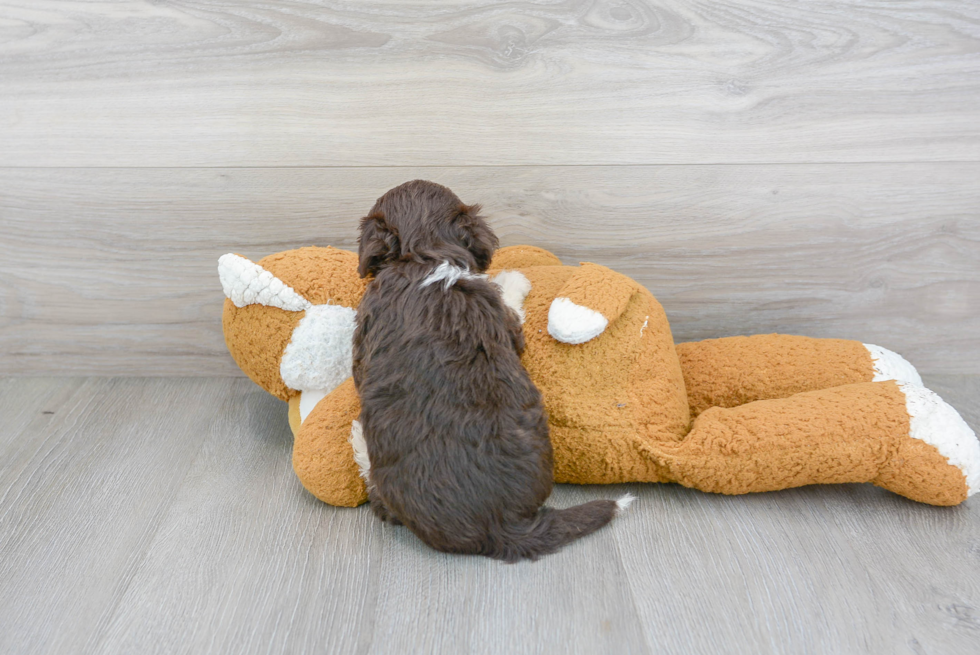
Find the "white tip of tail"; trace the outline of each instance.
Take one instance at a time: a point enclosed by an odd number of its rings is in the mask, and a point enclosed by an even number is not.
[[[616,501],[616,504],[618,509],[618,513],[624,513],[636,499],[634,495],[627,493]]]

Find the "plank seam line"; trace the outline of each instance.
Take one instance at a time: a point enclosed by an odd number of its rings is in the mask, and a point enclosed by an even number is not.
[[[928,165],[975,164],[980,163],[980,159],[965,159],[961,160],[902,160],[880,161],[828,161],[794,162],[779,161],[767,162],[705,162],[683,163],[622,163],[566,164],[537,163],[523,164],[457,164],[447,165],[425,164],[393,165],[214,165],[162,166],[88,166],[84,165],[70,166],[12,166],[0,165],[1,170],[212,170],[240,169],[244,170],[273,169],[417,169],[421,168],[450,169],[540,168],[621,168],[625,167],[642,168],[664,167],[753,166],[817,166],[838,165],[842,166],[859,165]]]

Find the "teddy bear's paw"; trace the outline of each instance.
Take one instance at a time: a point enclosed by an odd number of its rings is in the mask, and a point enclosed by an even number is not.
[[[505,304],[513,309],[518,315],[523,325],[525,314],[523,307],[524,302],[531,289],[531,283],[520,271],[505,270],[493,277],[490,281],[500,288],[502,298]]]
[[[874,382],[880,381],[895,380],[896,382],[923,386],[922,380],[914,366],[897,353],[873,344],[863,344],[871,356],[874,369]]]
[[[875,479],[871,480],[874,484],[916,501],[943,506],[951,506],[961,503],[980,489],[980,443],[973,432],[956,410],[943,401],[938,395],[924,387],[908,383],[898,385],[905,397],[906,411],[909,419],[908,432],[898,438],[890,452],[890,457],[884,462]]]
[[[946,458],[949,464],[958,468],[964,475],[967,487],[967,497],[980,490],[980,444],[974,432],[955,409],[944,401],[938,394],[922,386],[907,383],[899,385],[906,398],[906,405],[910,420],[910,437],[930,444]]]
[[[574,303],[569,298],[556,298],[550,306],[548,318],[548,333],[557,340],[569,344],[580,344],[589,341],[602,333],[608,325],[608,320],[600,313]]]

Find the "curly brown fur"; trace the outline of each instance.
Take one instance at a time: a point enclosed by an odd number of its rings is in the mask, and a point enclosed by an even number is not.
[[[373,511],[382,519],[404,524],[428,545],[440,551],[483,555],[509,561],[542,556],[607,524],[618,510],[615,501],[596,501],[561,511],[542,507],[553,486],[552,455],[547,420],[540,394],[519,360],[525,343],[518,315],[503,303],[498,289],[483,276],[498,241],[478,213],[479,207],[465,205],[447,187],[415,180],[386,192],[362,221],[359,248],[360,276],[374,275],[359,306],[355,336],[353,374],[362,404],[360,420],[369,457],[368,490]],[[461,275],[426,281],[443,261],[465,270]]]

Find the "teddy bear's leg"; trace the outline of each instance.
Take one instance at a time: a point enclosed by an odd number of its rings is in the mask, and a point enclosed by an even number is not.
[[[360,405],[351,377],[344,382],[318,403],[303,421],[296,433],[293,451],[293,467],[304,487],[320,500],[333,505],[354,507],[368,501],[365,484],[361,477],[352,442],[354,424],[360,413]]]
[[[754,402],[734,408],[709,408],[697,418],[690,433],[681,443],[656,445],[658,456],[673,480],[704,491],[731,494],[776,490],[811,484],[869,482],[914,500],[935,505],[956,505],[980,488],[980,443],[958,413],[932,392],[921,386],[891,382],[860,383],[798,394],[788,398]]]
[[[676,348],[683,372],[692,416],[696,416],[710,407],[733,407],[758,400],[788,397],[797,393],[862,382],[893,380],[903,383],[923,384],[913,366],[897,354],[875,345],[840,339],[821,339],[789,335],[770,334],[744,337],[731,337],[678,344]]]

